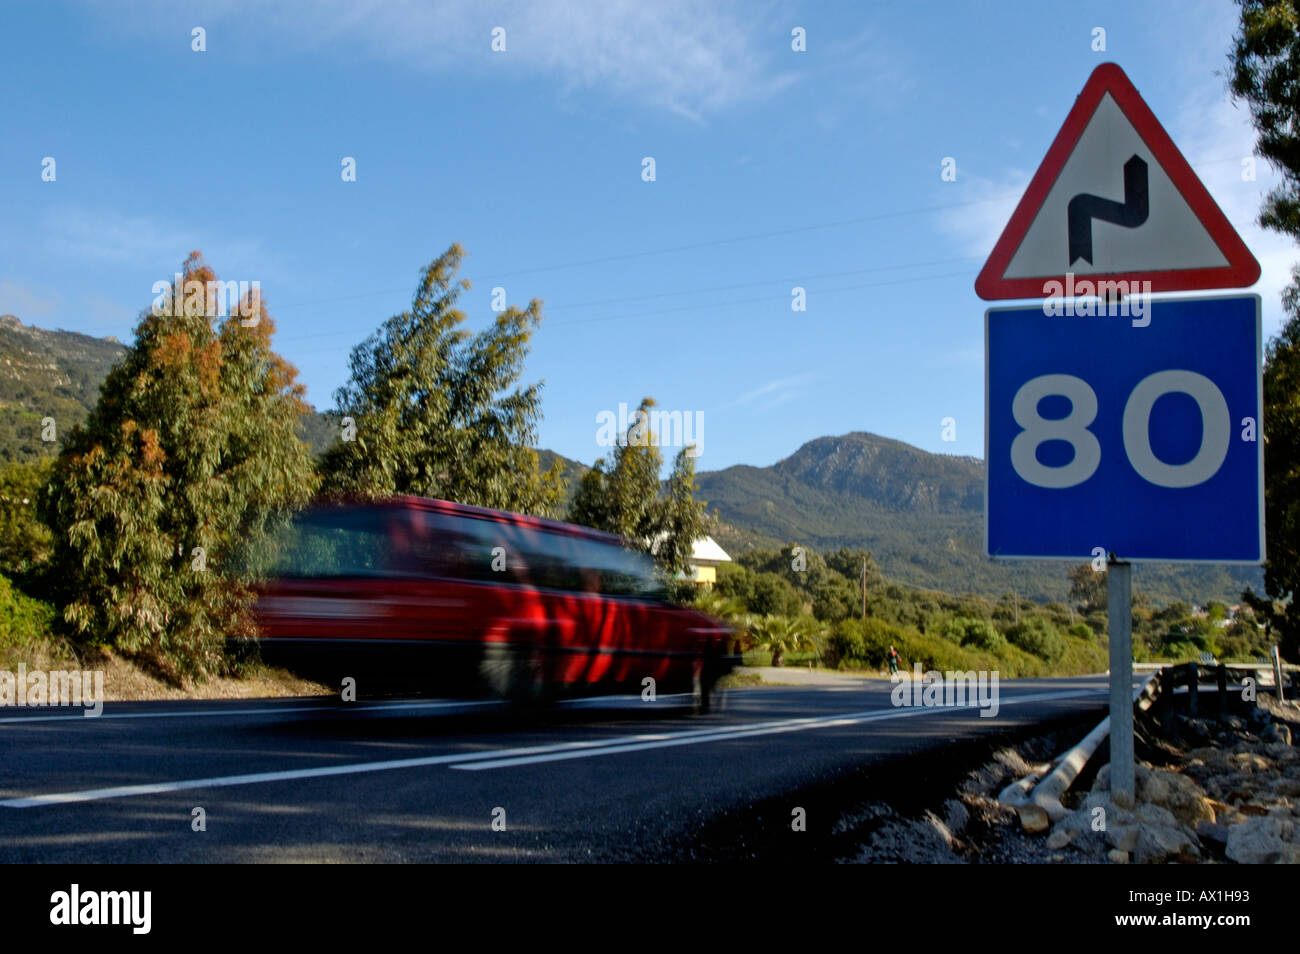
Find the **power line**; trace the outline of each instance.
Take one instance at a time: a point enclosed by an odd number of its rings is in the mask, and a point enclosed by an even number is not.
[[[853,218],[722,238],[676,246],[644,250],[597,258],[533,267],[507,272],[489,273],[478,278],[483,281],[568,269],[675,253],[807,232],[843,227],[888,219],[948,211],[977,205],[1007,201],[1017,198],[1017,194],[1009,193],[1004,195],[962,202],[898,210]],[[341,301],[348,301],[412,290],[413,286],[394,288],[276,306],[279,311]]]
[[[902,263],[843,271],[820,273],[788,278],[780,278],[651,294],[568,304],[547,307],[547,313],[565,312],[570,310],[689,295],[706,294],[762,286],[796,284],[819,279],[904,270],[965,262],[978,261],[982,256],[965,256],[924,262]],[[322,335],[318,334],[283,336],[276,337],[278,342],[338,337],[356,334],[350,330]],[[546,325],[573,323],[548,321]]]
[[[672,308],[583,319],[546,321],[542,328],[558,326],[563,327],[576,325],[698,311],[749,304],[774,302],[774,296],[768,295],[758,297],[718,302],[693,304]],[[958,271],[877,282],[862,283],[836,288],[813,290],[817,296],[833,295],[851,291],[959,277],[970,277],[970,270]],[[296,355],[317,354],[341,350],[336,348],[322,348],[306,351],[295,351]]]

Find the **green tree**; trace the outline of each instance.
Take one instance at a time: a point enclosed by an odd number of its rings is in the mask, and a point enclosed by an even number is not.
[[[756,648],[772,652],[771,666],[782,667],[786,654],[810,650],[815,647],[818,633],[804,621],[782,616],[766,615],[758,619],[751,621],[747,628]]]
[[[1094,571],[1090,564],[1086,563],[1071,568],[1067,573],[1070,584],[1069,597],[1077,608],[1085,614],[1099,610],[1105,610],[1108,606],[1108,579],[1105,573]]]
[[[25,585],[44,567],[52,554],[52,538],[49,529],[40,519],[38,513],[40,497],[53,471],[53,458],[42,460],[11,463],[0,468],[0,572]]]
[[[647,549],[660,530],[662,512],[658,506],[659,478],[664,461],[649,425],[649,414],[655,403],[652,398],[645,397],[633,415],[628,431],[619,436],[609,462],[600,457],[583,476],[569,510],[568,519],[572,522],[621,535],[634,544]]]
[[[654,549],[656,560],[672,575],[689,573],[691,567],[690,560],[695,541],[707,535],[711,525],[704,512],[705,502],[694,499],[698,486],[696,482],[694,449],[688,446],[677,453],[662,503],[658,541]]]
[[[624,536],[630,543],[651,553],[670,578],[689,573],[691,554],[696,541],[707,534],[711,521],[704,513],[705,503],[695,499],[696,485],[694,447],[685,447],[676,455],[670,476],[661,491],[659,476],[664,461],[649,419],[655,400],[646,396],[632,416],[627,432],[619,435],[609,463],[599,458],[581,479],[567,516],[569,521]]]
[[[1248,104],[1258,135],[1256,150],[1280,173],[1281,183],[1266,197],[1260,216],[1261,225],[1300,240],[1300,0],[1239,0],[1242,15],[1230,54],[1232,94]],[[1267,346],[1264,371],[1265,508],[1268,537],[1265,589],[1278,605],[1267,621],[1290,658],[1300,656],[1300,568],[1300,268],[1293,268],[1291,284],[1283,291],[1283,305],[1288,318],[1280,333]]]
[[[461,292],[471,286],[468,280],[455,278],[465,253],[455,244],[425,268],[409,310],[391,318],[351,352],[349,382],[336,392],[337,414],[352,419],[356,438],[332,444],[321,462],[327,494],[381,497],[402,493],[443,498],[469,504],[542,515],[552,515],[564,493],[559,465],[543,475],[533,445],[540,416],[541,383],[518,387],[532,334],[541,321],[541,302],[534,298],[524,310],[511,306],[497,314],[491,326],[475,335],[461,328],[466,316],[455,306]]]
[[[252,634],[247,583],[241,569],[270,530],[306,501],[314,486],[311,457],[298,432],[307,409],[295,369],[270,349],[274,324],[256,293],[219,321],[215,274],[197,252],[191,254],[167,304],[142,313],[132,345],[104,382],[97,405],[84,424],[70,432],[42,501],[43,515],[53,534],[52,578],[57,584],[65,622],[81,640],[106,643],[154,662],[177,678],[226,670],[224,637]]]

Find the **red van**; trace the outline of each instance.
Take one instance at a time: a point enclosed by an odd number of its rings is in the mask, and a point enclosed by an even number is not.
[[[694,692],[698,709],[707,710],[715,681],[740,661],[734,651],[735,630],[701,612],[668,603],[651,559],[616,536],[565,523],[431,499],[398,496],[381,502],[310,509],[299,515],[273,545],[271,580],[259,588],[256,612],[263,658],[334,684],[351,675],[360,694],[416,688],[451,695],[491,694],[519,702],[542,702],[558,696],[643,691],[652,677],[656,693]]]

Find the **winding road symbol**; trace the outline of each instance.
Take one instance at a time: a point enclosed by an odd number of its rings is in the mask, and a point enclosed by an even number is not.
[[[1124,203],[1117,202],[1095,195],[1083,193],[1074,196],[1068,203],[1069,264],[1073,265],[1080,257],[1092,265],[1092,223],[1094,219],[1128,228],[1137,228],[1147,221],[1149,212],[1148,165],[1135,153],[1124,165]]]

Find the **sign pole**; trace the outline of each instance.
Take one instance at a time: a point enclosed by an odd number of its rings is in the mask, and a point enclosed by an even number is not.
[[[1133,718],[1131,603],[1131,564],[1117,559],[1112,553],[1108,560],[1108,597],[1110,688],[1110,786],[1113,803],[1123,808],[1131,808],[1134,803],[1135,777]]]

